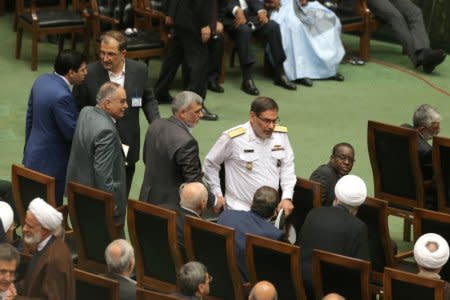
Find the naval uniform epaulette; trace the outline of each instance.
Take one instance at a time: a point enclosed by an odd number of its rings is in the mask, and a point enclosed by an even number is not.
[[[230,138],[234,138],[239,136],[245,133],[246,131],[247,130],[243,127],[238,127],[236,128],[231,130],[227,132],[227,134]]]
[[[286,126],[276,125],[274,129],[274,132],[286,133],[288,132],[288,128]]]

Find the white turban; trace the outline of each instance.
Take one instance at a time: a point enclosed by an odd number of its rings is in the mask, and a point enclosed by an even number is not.
[[[414,257],[418,265],[427,268],[432,269],[436,269],[440,268],[448,261],[449,255],[449,246],[447,242],[444,238],[437,234],[433,233],[428,233],[421,236],[416,242],[414,246]],[[437,249],[432,253],[427,247],[428,243],[437,243]]]
[[[2,222],[3,228],[5,232],[10,228],[13,222],[13,220],[14,214],[12,209],[8,203],[3,201],[0,201],[0,221]]]
[[[40,198],[36,198],[30,202],[28,209],[35,217],[40,224],[45,228],[51,231],[55,230],[61,225],[63,217],[62,213],[58,212],[55,208],[48,204],[47,202]]]
[[[353,175],[346,175],[339,179],[340,180],[336,183],[335,190],[335,195],[336,199],[343,203],[353,207],[357,207],[361,205],[365,201],[367,194],[367,190],[366,186],[364,182],[360,177]]]

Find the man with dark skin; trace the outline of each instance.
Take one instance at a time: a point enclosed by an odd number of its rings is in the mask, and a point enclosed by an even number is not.
[[[321,200],[323,206],[331,206],[335,198],[334,189],[336,183],[341,177],[350,173],[352,169],[354,161],[354,147],[348,143],[343,142],[335,145],[333,148],[328,164],[321,165],[311,174],[310,179],[311,180],[319,182],[322,186]]]

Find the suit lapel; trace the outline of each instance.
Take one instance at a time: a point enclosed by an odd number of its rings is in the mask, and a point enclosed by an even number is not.
[[[99,72],[97,78],[97,83],[99,89],[103,83],[111,81],[110,80],[109,75],[107,70],[103,68],[103,67],[100,62],[99,65]]]
[[[133,91],[132,86],[133,88],[133,79],[135,78],[134,71],[135,70],[130,69],[130,64],[129,60],[126,59],[125,62],[125,73],[124,88],[127,93],[127,99],[131,99],[133,96],[137,96],[130,93],[136,93],[136,91]]]

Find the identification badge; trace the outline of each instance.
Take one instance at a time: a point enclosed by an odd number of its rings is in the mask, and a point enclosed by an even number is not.
[[[142,98],[140,97],[132,97],[132,107],[141,107],[142,105]]]
[[[253,167],[253,163],[251,162],[247,162],[246,165],[246,169],[250,171],[251,171]]]

